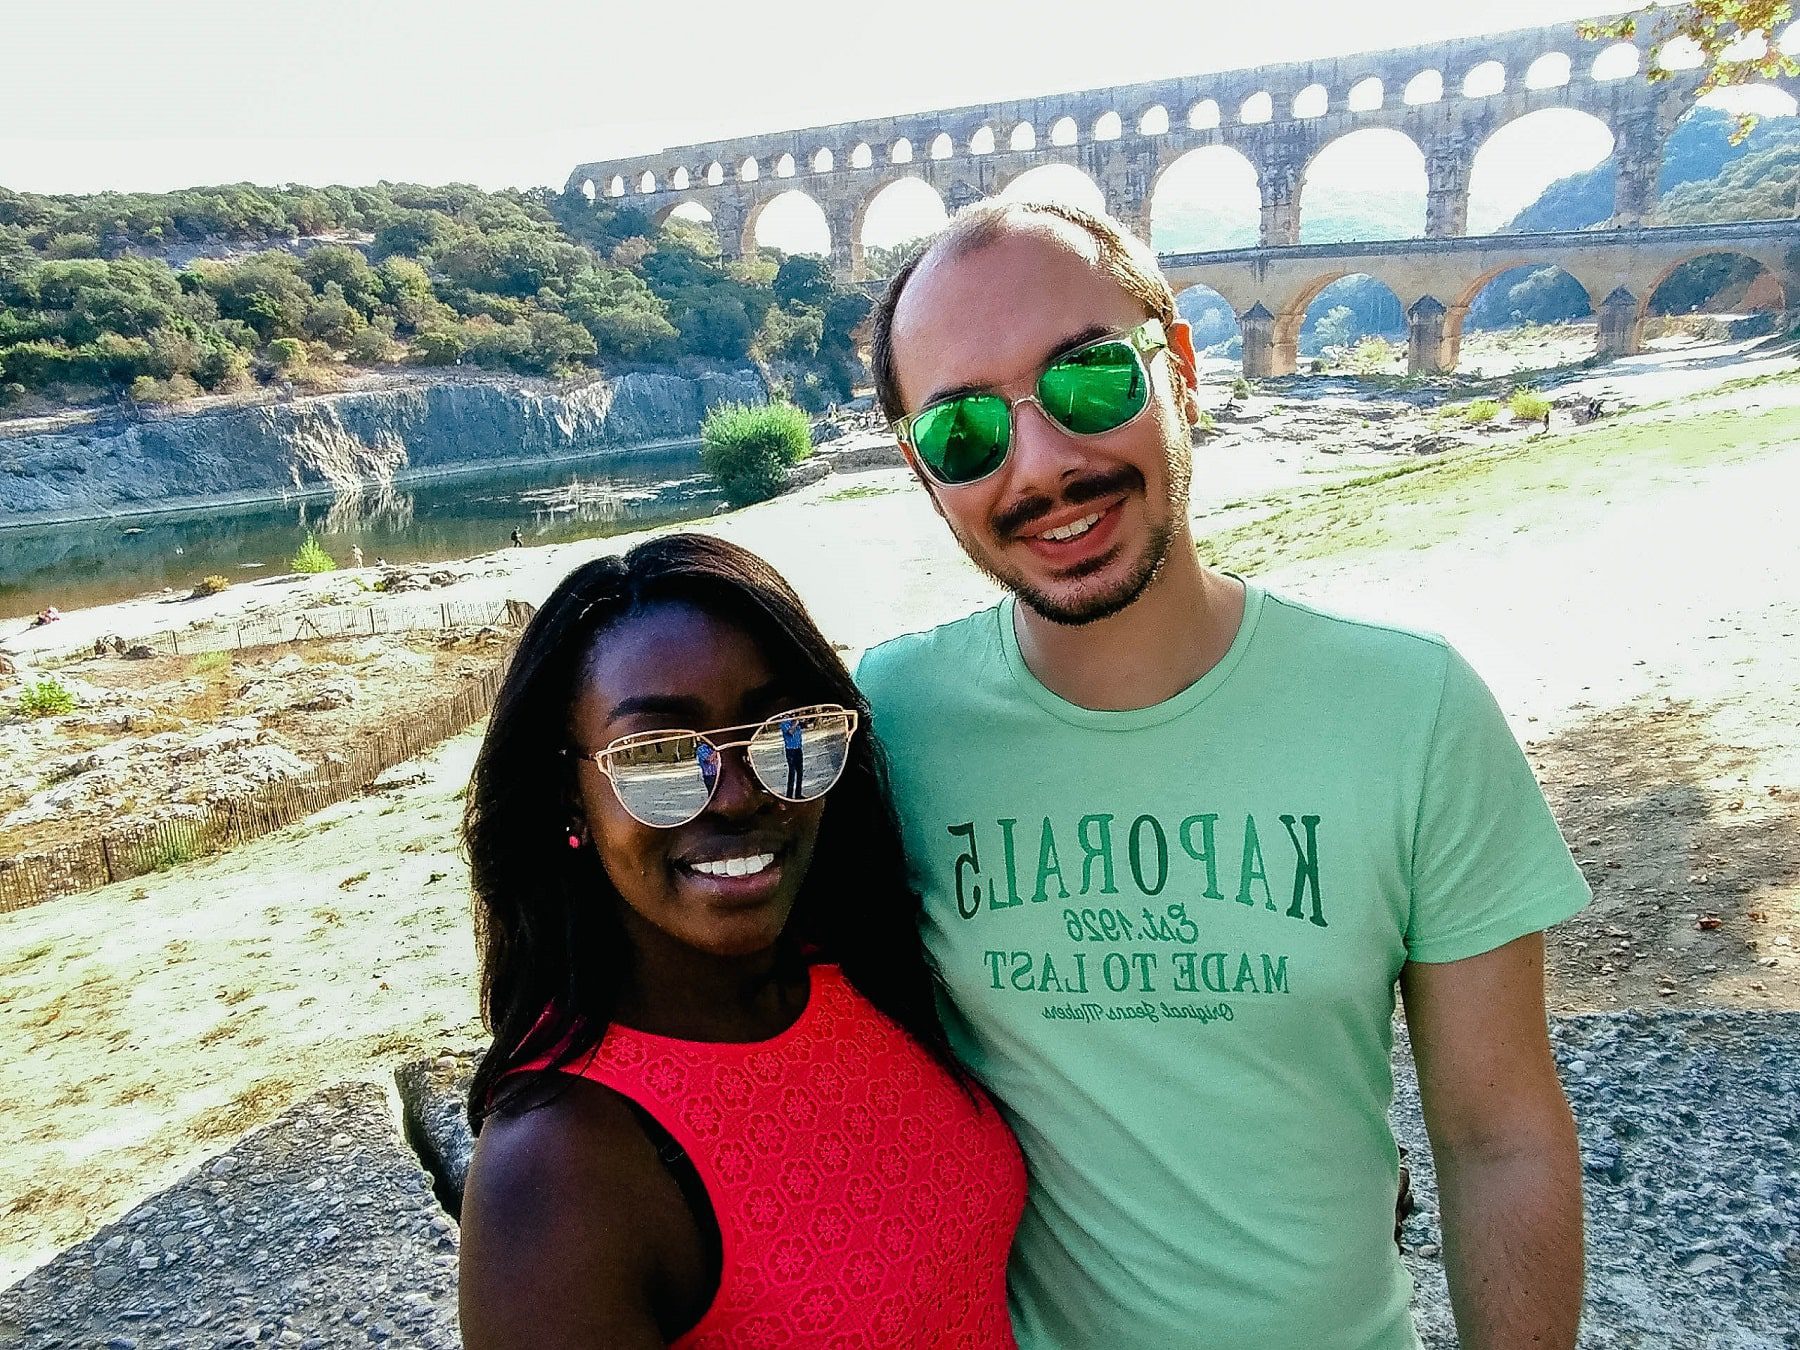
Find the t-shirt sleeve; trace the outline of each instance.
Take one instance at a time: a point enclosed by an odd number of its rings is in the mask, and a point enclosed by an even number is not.
[[[1412,852],[1412,896],[1406,936],[1409,960],[1445,963],[1481,954],[1570,917],[1587,904],[1591,893],[1570,852],[1528,763],[1490,691],[1466,661],[1451,649],[1423,774]]]

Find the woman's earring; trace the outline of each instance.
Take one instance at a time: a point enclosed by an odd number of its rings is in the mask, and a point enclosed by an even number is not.
[[[582,847],[583,840],[575,828],[570,828],[567,834],[567,842],[570,849],[578,849]]]

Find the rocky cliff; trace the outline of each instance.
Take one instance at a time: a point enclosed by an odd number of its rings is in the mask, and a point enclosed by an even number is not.
[[[695,374],[646,370],[574,387],[541,382],[484,378],[411,380],[376,388],[141,419],[118,417],[51,431],[0,431],[0,525],[145,511],[173,505],[276,498],[288,493],[353,490],[431,472],[566,456],[697,436],[706,409],[721,401],[761,402],[768,396],[759,372],[746,366]]]

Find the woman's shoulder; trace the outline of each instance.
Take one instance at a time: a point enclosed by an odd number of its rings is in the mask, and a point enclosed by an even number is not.
[[[660,1345],[658,1292],[680,1285],[685,1272],[698,1269],[697,1239],[691,1214],[625,1099],[597,1082],[548,1073],[516,1094],[516,1108],[487,1118],[477,1142],[463,1198],[461,1300],[466,1344],[471,1347],[511,1347],[526,1330],[543,1337],[548,1322],[571,1339],[604,1331],[604,1344]]]

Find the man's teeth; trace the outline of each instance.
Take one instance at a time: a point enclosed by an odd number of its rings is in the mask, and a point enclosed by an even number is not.
[[[1083,535],[1100,520],[1103,513],[1097,513],[1054,529],[1045,531],[1039,537],[1044,539],[1061,542]]]
[[[693,870],[704,875],[719,877],[737,877],[758,874],[774,863],[775,856],[772,852],[748,856],[695,862],[690,865]]]

